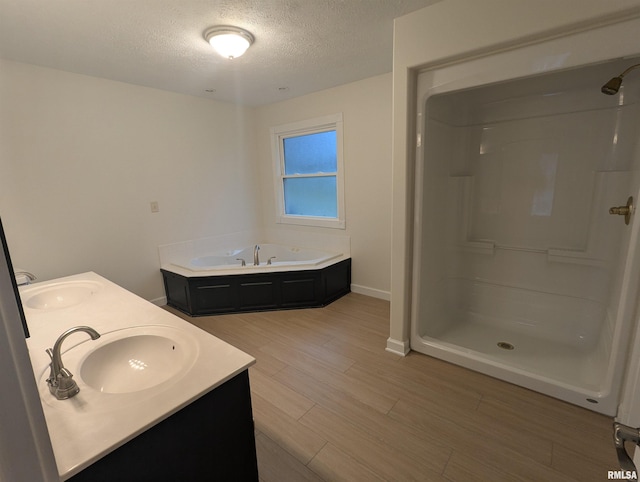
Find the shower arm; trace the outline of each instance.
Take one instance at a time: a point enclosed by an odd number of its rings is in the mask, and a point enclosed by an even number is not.
[[[622,78],[631,71],[637,68],[640,68],[640,63],[631,66],[624,71],[618,76],[621,78]]]

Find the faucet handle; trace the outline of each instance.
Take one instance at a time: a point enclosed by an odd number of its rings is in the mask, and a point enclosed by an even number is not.
[[[47,377],[47,381],[50,385],[55,378],[54,374],[53,361],[53,353],[52,348],[49,348],[45,350],[46,352],[49,356],[51,360],[50,365],[50,373],[48,379]]]
[[[21,270],[17,270],[19,271],[14,271],[14,277],[16,278],[16,282],[19,286],[32,284],[30,283],[34,281],[38,278],[35,275],[27,271]],[[20,280],[18,283],[18,278],[20,278]]]

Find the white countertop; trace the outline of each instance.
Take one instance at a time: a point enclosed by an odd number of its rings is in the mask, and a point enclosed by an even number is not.
[[[253,357],[162,309],[144,300],[100,276],[91,272],[20,287],[21,297],[30,332],[27,343],[61,480],[66,480],[100,458],[246,369],[256,361]],[[160,385],[131,393],[102,393],[85,384],[80,376],[71,370],[80,389],[79,395],[67,400],[58,400],[50,393],[45,380],[49,373],[50,359],[45,350],[52,347],[57,339],[65,330],[78,325],[90,326],[103,335],[113,331],[134,326],[160,325],[178,330],[181,336],[190,340],[197,351],[193,364],[185,374]],[[87,284],[92,287],[92,294],[82,302],[71,306],[45,309],[30,307],[27,300],[45,288],[68,282]],[[86,333],[73,333],[62,344],[62,360],[66,367],[64,352],[83,343],[88,348],[102,339],[91,341]]]

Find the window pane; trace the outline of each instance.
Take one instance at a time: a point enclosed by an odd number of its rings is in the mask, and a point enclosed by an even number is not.
[[[290,178],[284,179],[285,214],[290,215],[316,216],[337,218],[337,202],[336,179],[335,175],[325,177],[301,178]]]
[[[336,130],[288,138],[283,139],[284,152],[285,175],[297,174],[330,173],[337,172],[336,139]]]

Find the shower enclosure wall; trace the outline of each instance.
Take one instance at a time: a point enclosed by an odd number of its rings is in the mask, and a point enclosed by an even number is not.
[[[418,78],[418,146],[416,160],[414,266],[411,348],[607,414],[615,414],[634,310],[638,276],[633,245],[629,250],[635,222],[625,225],[623,216],[609,215],[609,207],[625,205],[629,196],[638,197],[640,102],[640,75],[627,77],[619,95],[609,97],[599,92],[602,84],[640,59],[627,59],[455,91],[434,93]]]

